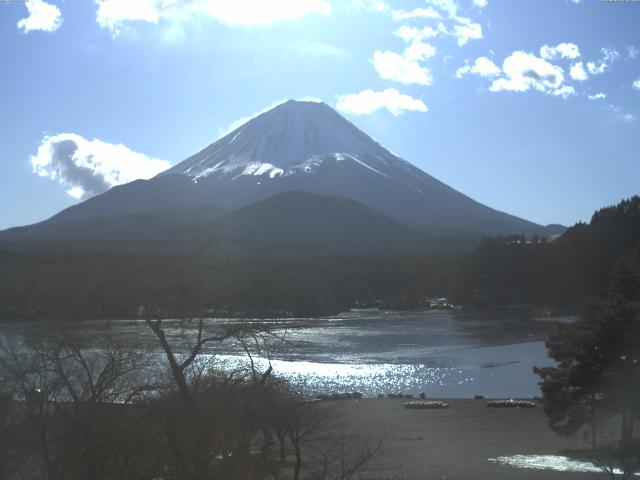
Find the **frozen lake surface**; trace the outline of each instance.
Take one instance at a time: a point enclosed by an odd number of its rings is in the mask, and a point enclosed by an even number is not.
[[[369,396],[385,393],[407,393],[417,395],[424,391],[430,397],[466,398],[481,394],[488,398],[532,397],[539,394],[538,379],[532,372],[533,367],[551,365],[543,341],[556,321],[573,321],[572,317],[551,317],[535,318],[522,311],[511,309],[484,311],[465,309],[460,310],[409,312],[383,311],[355,311],[318,319],[265,320],[286,341],[272,344],[271,363],[275,373],[284,376],[301,385],[308,397],[323,393],[360,391]],[[85,340],[88,346],[105,331],[137,348],[159,351],[157,341],[144,321],[92,321],[70,326],[72,332]],[[210,346],[203,352],[228,369],[244,359],[240,344],[231,342]],[[27,324],[5,324],[0,327],[5,335],[11,336],[26,333],[48,334],[57,328],[46,322],[32,322]],[[193,328],[195,324],[166,320],[164,330],[177,351],[184,350],[190,341],[182,327]],[[207,324],[217,325],[228,320],[210,319]],[[266,369],[267,361],[263,358],[260,362]]]

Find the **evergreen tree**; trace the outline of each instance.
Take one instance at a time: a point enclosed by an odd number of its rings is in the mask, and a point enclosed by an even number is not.
[[[549,350],[549,356],[558,362],[556,367],[536,368],[535,372],[540,376],[544,408],[549,420],[550,427],[559,434],[570,436],[585,425],[591,425],[593,447],[597,446],[597,424],[616,416],[620,417],[620,439],[623,444],[632,440],[634,423],[640,410],[640,245],[633,251],[623,256],[611,277],[610,286],[603,298],[588,303],[581,319],[573,324],[559,324],[546,343]]]

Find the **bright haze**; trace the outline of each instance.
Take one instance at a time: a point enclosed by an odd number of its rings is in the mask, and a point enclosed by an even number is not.
[[[640,39],[637,34],[640,6],[631,3],[567,0],[522,1],[450,0],[383,1],[379,0],[205,0],[125,2],[116,0],[73,2],[33,0],[0,5],[0,48],[4,74],[0,80],[2,159],[0,163],[0,229],[42,221],[75,204],[137,179],[149,179],[172,167],[254,117],[290,99],[319,100],[343,116],[390,155],[408,161],[426,174],[488,207],[542,225],[588,220],[593,210],[637,193],[640,165],[638,161],[640,100]],[[277,185],[287,178],[286,170],[314,157],[301,146],[288,146],[286,151],[296,153],[295,158],[233,164],[221,157],[197,172],[204,179],[238,168],[258,171]],[[340,135],[328,130],[320,153],[346,153]],[[377,176],[378,167],[356,155],[346,161]],[[268,145],[257,146],[264,154],[275,154]],[[299,139],[295,129],[286,128],[287,134]]]

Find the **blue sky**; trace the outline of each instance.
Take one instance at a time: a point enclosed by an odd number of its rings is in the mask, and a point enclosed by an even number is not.
[[[316,98],[325,101],[389,149],[453,187],[487,205],[541,223],[571,223],[588,220],[595,209],[640,192],[640,2],[608,2],[597,0],[164,0],[30,0],[26,3],[0,3],[0,58],[3,66],[0,78],[0,229],[43,220],[80,200],[118,183],[151,176],[213,142],[237,122],[287,98]],[[77,168],[92,170],[96,181],[90,186],[52,160],[51,146],[64,141]]]

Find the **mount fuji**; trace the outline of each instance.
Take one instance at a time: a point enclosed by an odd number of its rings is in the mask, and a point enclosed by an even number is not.
[[[189,158],[149,180],[139,180],[117,187],[65,210],[42,223],[0,231],[0,243],[21,246],[73,247],[83,245],[95,248],[192,248],[194,237],[221,232],[243,240],[264,253],[285,254],[323,253],[378,253],[454,241],[472,243],[485,236],[516,233],[547,235],[563,231],[559,226],[544,227],[483,205],[448,186],[386,149],[324,103],[288,101],[256,117]],[[316,245],[311,251],[304,247]]]

